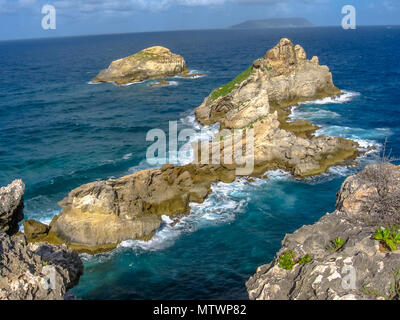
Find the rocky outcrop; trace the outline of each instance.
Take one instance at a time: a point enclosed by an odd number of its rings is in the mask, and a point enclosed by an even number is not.
[[[167,215],[175,219],[190,212],[189,202],[202,202],[210,191],[211,183],[219,181],[232,182],[237,175],[258,176],[271,169],[283,169],[300,178],[321,173],[331,166],[352,161],[358,156],[357,143],[346,139],[312,135],[317,127],[305,121],[287,122],[288,107],[300,101],[334,95],[341,92],[333,85],[332,76],[327,67],[319,65],[317,57],[307,61],[305,51],[299,46],[294,46],[289,39],[282,39],[277,46],[267,52],[265,57],[254,62],[252,66],[227,85],[215,89],[195,111],[197,119],[204,124],[221,122],[221,130],[204,150],[202,145],[192,144],[197,155],[193,163],[183,166],[164,165],[161,169],[145,170],[122,178],[90,183],[71,191],[67,197],[59,203],[63,212],[54,218],[48,229],[41,227],[27,235],[29,241],[47,241],[51,243],[65,243],[71,248],[80,252],[94,253],[115,248],[121,241],[129,239],[150,239],[161,224],[161,215]],[[243,163],[253,163],[250,172],[236,171],[243,168]],[[221,164],[214,164],[214,149],[220,154]],[[234,129],[239,132],[240,139],[234,139]],[[239,151],[248,150],[252,151],[244,156]],[[231,154],[231,161],[226,161],[225,154]],[[247,136],[247,131],[255,134]],[[204,163],[203,159],[211,160]]]
[[[167,48],[159,46],[155,46],[143,50],[130,56],[113,61],[108,68],[101,71],[92,81],[95,82],[114,82],[117,84],[122,84],[138,82],[146,80],[164,78],[179,75],[187,75],[189,71],[186,66],[185,59],[181,56],[173,53]]]
[[[283,38],[276,46],[268,51],[263,58],[257,60],[245,71],[229,83],[213,90],[199,107],[195,109],[196,119],[203,124],[208,125],[219,121],[222,128],[240,128],[276,110],[278,111],[280,118],[284,116],[285,109],[299,102],[340,94],[340,90],[334,86],[331,74],[327,66],[321,66],[317,57],[307,60],[305,50],[299,45],[294,45],[289,39]]]
[[[3,231],[9,235],[13,235],[17,232],[19,228],[18,224],[23,218],[23,197],[25,189],[24,183],[20,180],[14,180],[12,183],[5,187],[0,187],[0,231]]]
[[[25,186],[21,180],[16,180],[9,185],[0,189],[1,222],[0,237],[0,300],[30,300],[63,299],[68,290],[78,283],[79,279],[83,272],[83,265],[77,253],[70,250],[64,245],[57,246],[41,242],[28,244],[25,235],[18,232],[18,223],[23,217],[23,198]],[[46,226],[32,220],[27,220],[24,224],[26,231],[31,237],[36,236],[46,231]]]
[[[400,257],[399,250],[391,251],[384,242],[375,239],[374,234],[379,228],[389,228],[398,230],[400,223],[399,207],[400,203],[400,167],[381,163],[367,166],[363,171],[346,179],[338,193],[336,211],[324,216],[315,224],[302,227],[293,233],[285,236],[281,248],[271,263],[259,267],[246,284],[250,299],[266,300],[291,299],[400,299]]]
[[[93,182],[74,189],[66,198],[59,203],[64,211],[54,219],[47,234],[38,239],[28,237],[28,241],[47,241],[55,243],[66,243],[76,251],[93,253],[110,250],[123,240],[132,239],[149,239],[161,224],[161,215],[167,215],[174,218],[190,212],[189,202],[202,202],[210,191],[211,183],[215,181],[232,182],[235,177],[234,170],[221,166],[197,166],[191,164],[179,167],[166,164],[160,169],[153,169],[141,171],[119,179]]]
[[[56,246],[44,243],[40,244],[28,244],[23,235],[10,237],[0,231],[0,300],[62,300],[68,290],[77,284],[83,271],[83,265],[77,253],[70,250],[65,246]]]
[[[289,108],[300,102],[340,94],[340,90],[333,85],[332,76],[327,66],[320,66],[317,56],[307,61],[305,50],[299,45],[295,45],[288,39],[284,38],[262,58],[255,61],[252,66],[229,83],[214,90],[195,111],[196,119],[203,124],[212,124],[218,121],[221,125],[221,130],[225,130],[225,138],[231,129],[242,130],[254,129],[254,162],[258,172],[277,167],[290,171],[295,175],[301,177],[310,176],[324,172],[330,166],[355,159],[358,154],[357,150],[358,144],[349,140],[324,136],[317,136],[313,134],[318,127],[304,120],[288,121]],[[239,142],[246,146],[246,139]]]

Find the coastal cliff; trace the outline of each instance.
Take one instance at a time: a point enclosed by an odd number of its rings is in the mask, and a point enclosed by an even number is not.
[[[45,243],[28,243],[25,236],[18,231],[18,223],[23,217],[23,197],[25,186],[21,180],[15,180],[9,185],[0,189],[0,300],[60,300],[66,298],[67,291],[77,284],[83,271],[83,265],[77,253],[70,250],[64,245],[58,246]]]
[[[99,73],[92,81],[95,83],[100,82],[114,82],[117,84],[122,84],[138,82],[153,79],[157,79],[180,75],[187,75],[189,71],[186,66],[186,62],[182,56],[173,53],[167,48],[159,46],[154,46],[143,50],[130,56],[113,61],[108,68],[101,71]]]
[[[363,299],[400,299],[400,257],[398,248],[400,248],[400,234],[399,230],[400,220],[399,208],[400,204],[400,167],[384,163],[369,164],[363,171],[346,179],[337,195],[336,211],[324,215],[316,224],[304,226],[291,234],[286,235],[282,243],[282,247],[270,263],[259,267],[246,284],[250,299],[265,300],[310,299],[332,300]]]
[[[229,151],[247,148],[251,141],[247,141],[247,137],[237,141],[233,139],[233,128],[243,133],[251,130],[254,134],[254,152],[250,155],[254,161],[254,171],[245,175],[258,176],[272,169],[282,169],[290,172],[297,177],[303,177],[320,174],[333,165],[352,163],[359,154],[357,143],[347,139],[313,135],[317,127],[306,121],[288,121],[289,108],[299,102],[338,95],[341,91],[334,86],[328,67],[319,65],[318,58],[307,60],[305,51],[300,45],[295,45],[288,39],[282,39],[275,47],[268,51],[264,57],[255,61],[250,68],[229,83],[214,90],[195,111],[196,119],[203,124],[221,123],[221,130],[210,143],[210,150]],[[44,241],[59,244],[64,243],[76,251],[94,253],[114,249],[122,240],[133,239],[149,240],[161,224],[161,215],[167,215],[174,220],[190,213],[190,202],[202,203],[211,190],[211,184],[218,181],[233,182],[237,175],[236,169],[241,168],[242,164],[235,158],[232,163],[210,164],[199,164],[198,157],[194,162],[184,166],[165,165],[160,169],[144,170],[122,178],[93,182],[72,190],[66,198],[58,204],[63,208],[61,215],[55,216],[49,227],[36,222],[30,222],[30,231],[27,235],[29,242]],[[233,140],[233,144],[225,143]],[[194,145],[195,151],[199,147]]]

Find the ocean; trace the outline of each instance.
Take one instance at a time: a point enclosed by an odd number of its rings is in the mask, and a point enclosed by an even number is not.
[[[93,256],[82,255],[86,270],[78,285],[71,291],[80,299],[247,299],[245,283],[259,265],[268,263],[279,249],[283,237],[305,224],[312,224],[327,212],[334,211],[336,194],[346,176],[358,172],[378,154],[385,140],[393,156],[400,156],[399,122],[400,118],[400,27],[383,27],[360,27],[356,30],[344,30],[334,27],[298,29],[178,31],[11,41],[0,41],[0,186],[6,185],[16,178],[22,178],[26,185],[24,219],[34,218],[47,223],[61,210],[56,204],[74,188],[92,181],[118,177],[150,167],[146,160],[146,149],[153,142],[146,142],[146,133],[153,128],[168,130],[168,121],[178,121],[179,128],[201,128],[194,120],[193,109],[199,105],[212,89],[230,81],[285,36],[303,46],[309,57],[318,56],[321,64],[329,65],[335,85],[345,92],[341,97],[307,102],[292,109],[292,118],[306,119],[322,127],[317,133],[355,139],[364,148],[371,146],[377,148],[359,159],[359,166],[331,168],[327,173],[300,181],[281,171],[267,172],[268,177],[251,180],[239,178],[232,184],[216,183],[213,192],[203,204],[192,204],[192,213],[173,226],[168,218],[164,216],[162,225],[151,241],[125,241],[114,251]],[[205,75],[194,79],[174,77],[169,87],[150,87],[148,82],[119,87],[111,83],[92,84],[90,80],[113,60],[126,56],[152,45],[162,45],[183,56],[189,68]]]

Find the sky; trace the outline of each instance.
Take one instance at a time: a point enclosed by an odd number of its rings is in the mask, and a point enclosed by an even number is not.
[[[247,20],[258,19],[296,17],[305,17],[317,26],[340,26],[343,15],[340,11],[344,5],[353,5],[356,9],[356,17],[357,25],[400,25],[400,0],[0,0],[0,40],[21,39],[45,37],[52,37],[99,34],[199,29],[213,29],[224,28]],[[54,6],[56,15],[56,28],[47,30],[42,29],[42,20],[46,14],[42,14],[42,7],[47,4]]]

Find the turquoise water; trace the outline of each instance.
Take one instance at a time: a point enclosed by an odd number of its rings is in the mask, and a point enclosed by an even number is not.
[[[399,126],[400,86],[400,28],[366,27],[347,31],[335,28],[241,31],[198,31],[151,33],[0,42],[0,166],[0,185],[8,184],[15,178],[22,178],[26,184],[25,216],[47,222],[61,210],[56,204],[72,189],[87,182],[121,176],[150,166],[145,161],[146,150],[150,143],[145,141],[146,132],[153,128],[168,129],[168,121],[179,121],[179,127],[199,127],[193,120],[193,110],[212,89],[232,79],[284,36],[304,46],[309,56],[318,55],[322,64],[327,64],[332,71],[335,84],[346,92],[341,98],[310,102],[293,109],[293,117],[307,119],[321,126],[320,133],[357,139],[363,147],[374,146],[379,148],[387,136],[394,155],[400,155]],[[167,218],[150,242],[126,241],[114,252],[93,256],[84,255],[85,273],[73,291],[79,298],[96,299],[184,299],[226,299],[247,298],[244,283],[259,265],[269,262],[277,251],[285,234],[317,220],[324,214],[334,209],[335,195],[345,177],[357,171],[374,157],[372,152],[359,160],[360,166],[348,168],[333,168],[326,174],[311,179],[296,180],[282,172],[271,172],[268,179],[257,179],[251,182],[241,179],[230,185],[220,183],[213,186],[214,192],[203,205],[193,205],[192,214],[173,227]],[[205,73],[204,77],[193,79],[172,78],[173,86],[150,89],[147,82],[124,87],[110,84],[90,84],[91,78],[112,60],[128,55],[151,45],[163,45],[184,56],[190,69]]]

